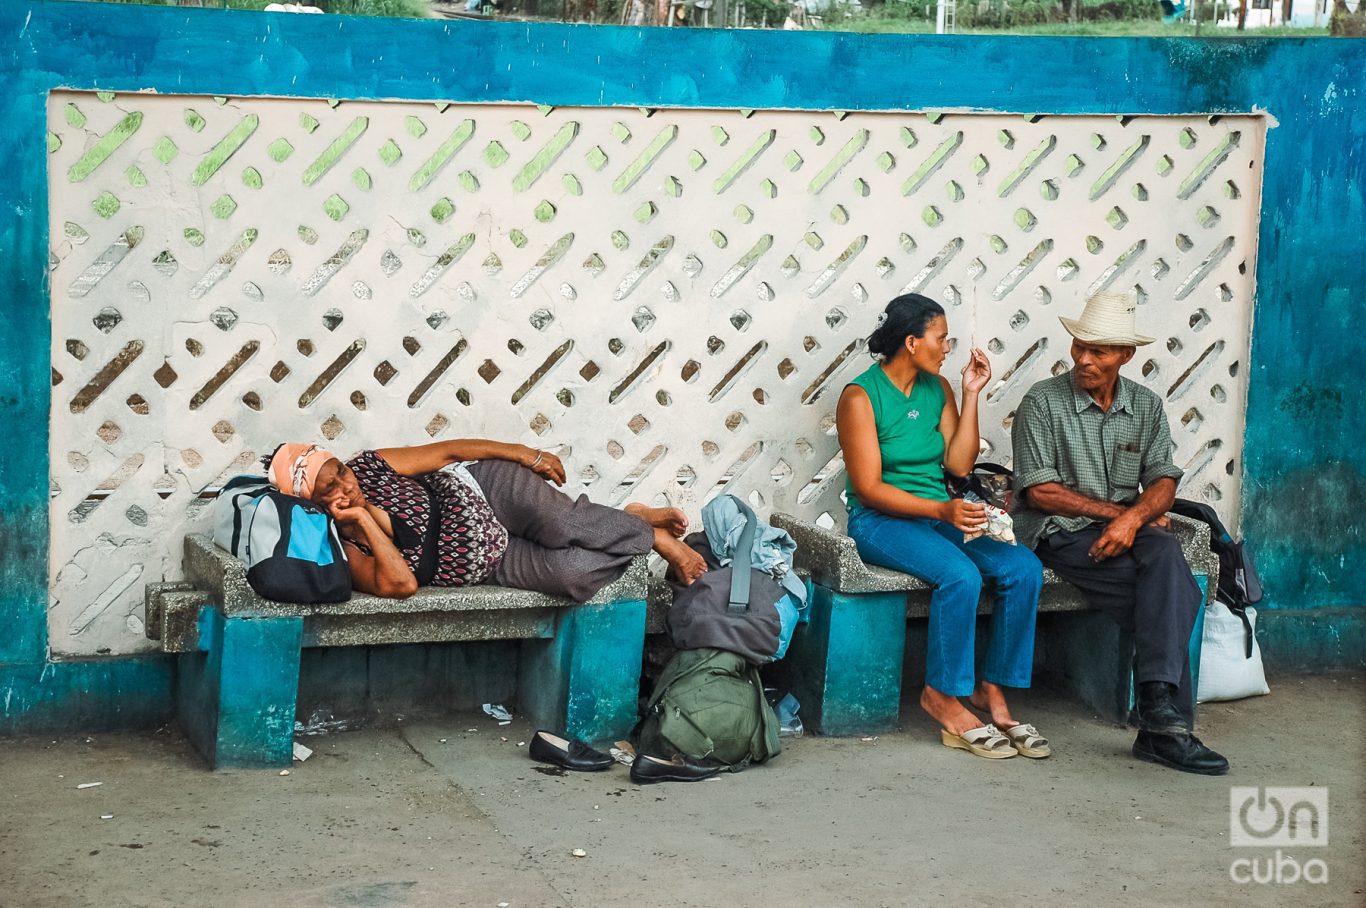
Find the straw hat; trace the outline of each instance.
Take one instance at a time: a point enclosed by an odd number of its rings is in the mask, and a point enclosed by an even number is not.
[[[1076,320],[1060,317],[1060,321],[1069,334],[1086,343],[1110,346],[1140,346],[1152,343],[1155,339],[1136,333],[1136,299],[1128,293],[1101,292],[1094,295],[1087,301],[1081,317]]]

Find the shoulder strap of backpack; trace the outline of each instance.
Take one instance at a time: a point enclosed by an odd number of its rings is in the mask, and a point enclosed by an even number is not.
[[[1169,512],[1183,517],[1205,523],[1211,528],[1211,551],[1219,552],[1219,545],[1232,545],[1232,539],[1213,508],[1207,504],[1182,498],[1175,498]]]
[[[1241,544],[1235,543],[1213,508],[1207,504],[1177,497],[1170,509],[1170,513],[1207,524],[1210,529],[1210,550],[1219,557],[1219,576],[1215,580],[1216,589],[1207,595],[1211,598],[1217,598],[1243,623],[1245,635],[1245,658],[1251,658],[1253,652],[1254,630],[1245,610],[1249,603],[1245,595],[1240,594],[1242,587],[1236,576],[1242,561]]]
[[[236,555],[241,543],[243,510],[250,506],[248,502],[253,499],[259,501],[271,488],[267,479],[261,476],[247,475],[239,475],[229,480],[219,491],[219,497],[229,502],[232,509],[233,525],[229,551]]]
[[[420,587],[429,585],[434,578],[437,570],[437,563],[441,532],[441,525],[437,494],[428,477],[424,475],[416,478],[427,492],[429,504],[428,522],[423,540],[419,563],[414,573]]]
[[[1251,659],[1253,654],[1254,630],[1246,611],[1247,605],[1229,609],[1239,617],[1244,627],[1245,637],[1245,659]]]
[[[727,610],[731,613],[740,613],[748,610],[751,579],[751,554],[757,527],[757,515],[743,502],[733,495],[731,496],[745,521],[745,525],[736,548],[732,553],[731,572],[731,582]]]

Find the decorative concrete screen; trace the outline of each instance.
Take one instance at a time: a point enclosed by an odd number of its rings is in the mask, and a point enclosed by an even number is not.
[[[1265,122],[1256,117],[1027,117],[1011,115],[623,109],[55,93],[50,95],[52,355],[51,650],[61,654],[129,652],[145,648],[139,614],[144,583],[178,575],[181,536],[207,527],[214,489],[285,439],[325,439],[342,455],[370,446],[482,435],[557,448],[570,468],[570,488],[608,502],[655,498],[676,482],[704,495],[724,484],[761,507],[840,519],[842,482],[832,424],[839,387],[869,363],[861,344],[886,300],[907,289],[943,300],[960,350],[945,369],[956,380],[967,341],[989,350],[997,373],[982,415],[987,456],[1009,460],[1009,422],[1029,383],[1068,367],[1068,341],[1055,316],[1076,313],[1088,293],[1106,287],[1138,292],[1141,328],[1160,340],[1138,354],[1130,372],[1167,399],[1186,495],[1212,501],[1235,520]]]

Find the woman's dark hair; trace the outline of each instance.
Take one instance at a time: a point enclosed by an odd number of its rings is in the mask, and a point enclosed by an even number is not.
[[[260,458],[260,462],[264,470],[269,474],[270,467],[275,455],[285,444],[280,444],[275,447],[270,454],[264,455]]]
[[[885,360],[891,359],[903,346],[907,336],[923,337],[927,327],[935,318],[945,316],[945,311],[939,303],[922,295],[911,293],[896,297],[889,303],[879,319],[879,323],[868,339],[867,348],[870,353]]]

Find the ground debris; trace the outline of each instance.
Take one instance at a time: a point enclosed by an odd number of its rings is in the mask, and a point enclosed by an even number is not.
[[[500,726],[511,724],[512,718],[511,713],[501,704],[484,703],[482,708],[484,713],[497,721]]]

